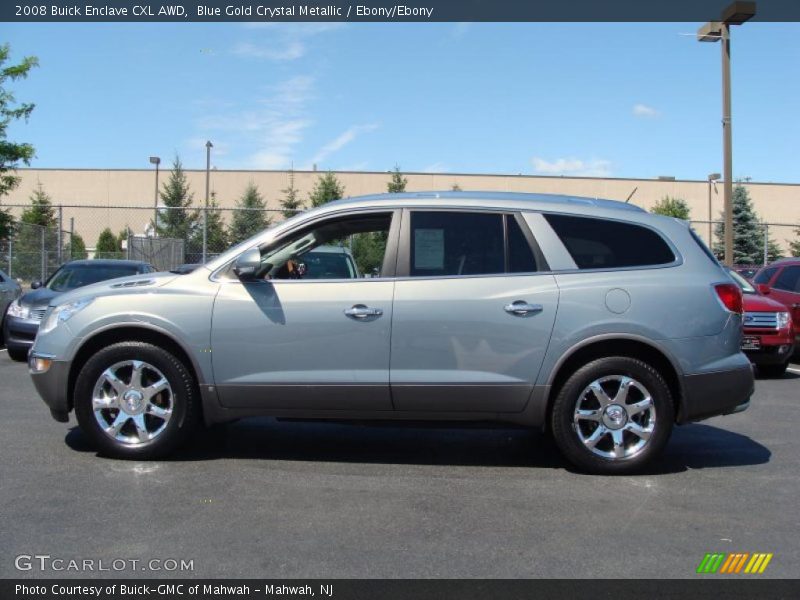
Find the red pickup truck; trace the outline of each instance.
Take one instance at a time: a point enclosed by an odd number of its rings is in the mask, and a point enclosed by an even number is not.
[[[786,370],[794,351],[795,339],[795,330],[789,310],[785,305],[763,295],[759,289],[733,270],[729,270],[730,275],[743,291],[744,311],[744,332],[741,349],[758,369],[760,374],[772,377],[780,377]]]

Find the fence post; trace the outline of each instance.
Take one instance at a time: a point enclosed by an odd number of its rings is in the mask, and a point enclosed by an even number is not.
[[[10,235],[8,241],[8,273],[9,277],[13,277],[12,271],[12,267],[13,247],[14,235]]]
[[[46,271],[46,227],[40,226],[41,246],[41,267],[40,279],[43,283],[46,279],[45,275]]]
[[[69,259],[72,260],[74,253],[74,217],[70,217],[70,246]]]
[[[203,209],[203,225],[202,248],[202,262],[204,265],[207,261],[207,221],[208,211],[207,207]]]
[[[768,251],[769,229],[769,224],[765,222],[764,227],[763,250],[763,264],[767,266],[768,260]]]
[[[58,209],[58,223],[57,242],[58,246],[57,251],[58,264],[61,265],[63,261],[63,254],[62,256],[63,248],[63,206],[59,204]]]

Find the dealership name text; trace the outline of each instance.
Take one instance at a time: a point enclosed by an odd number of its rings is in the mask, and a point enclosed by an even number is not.
[[[58,584],[45,585],[35,584],[31,585],[21,584],[15,584],[15,596],[36,596],[50,594],[54,596],[79,596],[98,597],[114,595],[127,596],[153,595],[158,596],[195,596],[201,593],[205,595],[222,595],[226,596],[237,595],[248,596],[252,593],[249,585],[171,584],[150,585],[142,584],[80,585]],[[264,590],[265,595],[276,595],[280,596],[303,595],[314,596],[315,594],[310,585],[295,586],[285,585],[265,585]],[[329,597],[333,597],[333,585],[320,585],[321,594]],[[257,593],[261,593],[261,589],[256,589]]]

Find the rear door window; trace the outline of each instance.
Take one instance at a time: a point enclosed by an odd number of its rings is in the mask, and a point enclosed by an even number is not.
[[[754,283],[759,284],[768,284],[769,282],[777,271],[779,267],[772,267],[764,269],[759,273],[758,273],[754,279]]]
[[[409,275],[413,277],[489,275],[493,274],[534,272],[538,270],[536,257],[528,240],[513,214],[475,212],[411,211]]]
[[[786,266],[782,271],[777,278],[773,287],[777,289],[792,292],[800,293],[800,266]]]
[[[658,233],[644,226],[605,219],[551,214],[546,214],[545,218],[557,234],[580,269],[601,269],[648,266],[668,264],[673,262],[677,259],[670,247]]]

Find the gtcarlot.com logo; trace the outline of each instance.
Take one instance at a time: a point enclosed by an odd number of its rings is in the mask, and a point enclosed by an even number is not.
[[[697,574],[759,574],[764,573],[773,556],[772,553],[706,553],[696,570]]]

